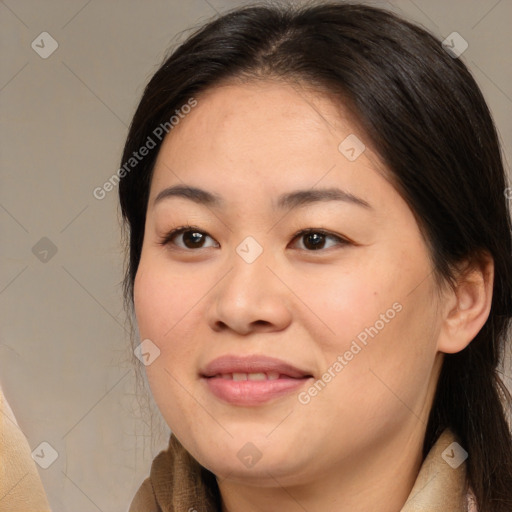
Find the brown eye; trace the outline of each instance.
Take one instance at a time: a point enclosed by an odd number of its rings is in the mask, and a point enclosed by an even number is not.
[[[195,249],[209,247],[213,245],[207,246],[204,245],[207,238],[214,240],[210,236],[194,227],[190,226],[183,226],[168,233],[161,241],[161,245],[174,245],[182,249]],[[181,239],[182,239],[181,243],[177,242]]]
[[[200,232],[194,231],[186,231],[182,233],[183,239],[182,237],[184,243],[187,248],[192,248],[201,247],[204,243],[204,234]]]
[[[308,233],[310,234],[303,235],[304,245],[307,249],[315,250],[320,249],[325,245],[325,241],[326,237],[324,234],[318,233]]]
[[[329,239],[334,240],[333,244],[327,248],[338,245],[349,245],[348,241],[336,235],[320,230],[308,229],[310,230],[303,230],[295,235],[294,240],[298,239],[303,241],[303,248],[309,252],[324,249],[326,249],[326,243]]]

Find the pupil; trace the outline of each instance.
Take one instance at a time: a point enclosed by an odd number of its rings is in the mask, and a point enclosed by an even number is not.
[[[315,250],[321,248],[320,245],[322,244],[324,235],[316,233],[314,233],[306,235],[306,240],[307,238],[308,242],[312,240],[317,240],[312,242],[312,248]],[[307,246],[309,244],[305,244],[307,248]]]
[[[190,244],[197,246],[197,242],[201,242],[201,240],[202,234],[197,232],[187,231],[189,232],[185,232],[183,237],[186,245],[190,242],[192,243]]]

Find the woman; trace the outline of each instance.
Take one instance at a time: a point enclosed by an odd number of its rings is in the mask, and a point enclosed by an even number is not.
[[[311,4],[304,7],[253,6],[228,13],[197,31],[164,62],[147,86],[133,120],[120,167],[120,204],[129,234],[129,260],[124,287],[129,308],[133,306],[141,342],[135,351],[144,363],[154,399],[172,432],[168,450],[160,452],[132,503],[130,511],[224,511],[301,510],[458,511],[503,512],[512,510],[512,445],[506,416],[511,399],[498,374],[512,311],[511,229],[504,172],[496,132],[486,103],[465,65],[428,33],[386,11],[362,5]]]

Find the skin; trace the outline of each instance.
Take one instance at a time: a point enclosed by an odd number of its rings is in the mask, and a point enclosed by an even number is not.
[[[198,105],[168,134],[160,150],[151,184],[141,258],[134,286],[135,308],[141,339],[149,338],[161,353],[146,369],[154,399],[173,433],[194,457],[217,476],[224,512],[338,510],[396,512],[404,505],[422,464],[421,451],[428,415],[444,353],[461,351],[477,333],[489,315],[492,285],[492,261],[461,276],[458,287],[437,289],[428,250],[411,209],[386,178],[386,169],[353,118],[327,95],[294,85],[266,81],[218,86],[197,97]],[[372,326],[397,302],[402,308],[307,405],[299,402],[297,391],[256,407],[233,406],[214,397],[200,379],[198,371],[217,356],[260,354],[280,358],[320,378],[365,328]],[[323,201],[292,210],[273,210],[278,195],[298,189],[316,189],[336,186],[368,202],[370,209],[344,201]],[[227,204],[218,209],[176,197],[154,202],[160,190],[183,183],[221,195]],[[205,234],[203,247],[189,249],[180,234],[166,245],[158,243],[170,230],[189,223]],[[312,250],[308,237],[293,238],[297,230],[318,227],[351,241],[344,245],[327,236],[323,250]],[[365,143],[366,150],[352,162],[337,147],[351,133]],[[250,265],[235,250],[250,235],[264,250]],[[261,452],[261,459],[250,468],[242,464],[236,453],[249,441]]]

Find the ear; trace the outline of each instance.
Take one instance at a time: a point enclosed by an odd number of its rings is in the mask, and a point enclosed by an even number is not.
[[[459,272],[455,289],[448,288],[443,300],[443,315],[441,328],[438,340],[438,351],[445,353],[456,353],[466,348],[479,332],[487,320],[491,309],[494,278],[494,262],[491,255],[487,254],[477,262],[473,264],[463,272]]]

